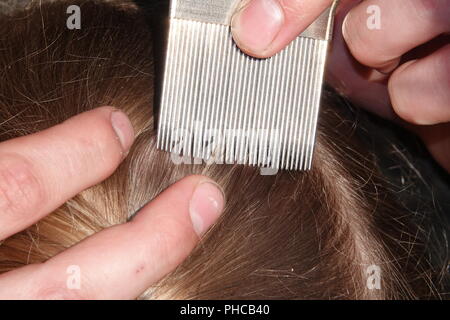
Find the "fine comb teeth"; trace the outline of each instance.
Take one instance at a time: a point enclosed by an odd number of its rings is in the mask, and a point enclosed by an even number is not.
[[[333,19],[336,2],[329,8],[303,33],[286,49],[272,58],[261,60],[252,58],[242,53],[233,42],[230,29],[231,15],[242,0],[171,0],[170,26],[158,129],[158,148],[182,156],[198,158],[221,164],[238,163],[276,169],[307,170],[311,167],[328,45],[331,38]]]

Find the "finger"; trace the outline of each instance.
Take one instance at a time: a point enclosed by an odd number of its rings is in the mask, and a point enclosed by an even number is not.
[[[394,110],[399,116],[405,120],[415,124],[426,125],[437,124],[450,121],[450,45],[447,45],[429,56],[420,60],[410,61],[396,70],[389,80],[389,92]]]
[[[149,204],[143,208],[131,222],[107,229],[92,236],[73,247],[42,264],[25,267],[0,276],[0,298],[67,299],[128,299],[135,298],[173,269],[184,260],[197,243],[199,238],[219,217],[224,207],[224,196],[216,184],[203,176],[190,176],[170,187]],[[67,270],[78,271],[80,281],[67,286],[68,277]]]
[[[313,1],[307,0],[244,0],[232,19],[232,31],[234,39],[238,46],[245,52],[250,55],[261,58],[266,58],[272,56],[283,49],[306,29],[325,9],[331,5],[332,0],[317,0]]]
[[[355,61],[352,55],[349,51],[342,36],[342,24],[344,19],[347,14],[355,5],[355,1],[352,0],[348,1],[340,1],[341,4],[336,12],[335,26],[329,60],[326,77],[326,82],[335,88],[342,95],[348,98],[355,104],[386,119],[394,120],[397,116],[391,107],[387,84],[388,75],[384,75],[373,69],[364,66]]]
[[[87,188],[98,183],[108,177],[117,167],[132,144],[134,137],[133,130],[127,117],[121,112],[109,107],[102,107],[76,116],[54,127],[35,134],[10,140],[0,144],[0,239],[3,239],[31,225],[75,195]]]
[[[388,72],[393,70],[398,64],[401,56],[410,50],[450,30],[450,0],[366,0],[351,10],[345,20],[343,27],[343,35],[354,57],[362,64]]]

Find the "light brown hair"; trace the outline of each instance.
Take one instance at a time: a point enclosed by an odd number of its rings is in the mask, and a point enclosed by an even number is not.
[[[168,154],[157,150],[155,144],[153,99],[154,75],[151,29],[143,11],[129,1],[70,1],[33,3],[25,10],[19,10],[0,17],[0,141],[32,133],[54,125],[78,113],[103,105],[112,105],[125,111],[132,121],[136,134],[136,141],[126,160],[108,180],[81,193],[37,224],[0,243],[0,273],[31,263],[42,262],[90,235],[112,225],[126,222],[141,207],[172,183],[189,174],[204,174],[216,180],[223,188],[227,197],[227,205],[222,218],[206,235],[188,259],[159,283],[143,294],[142,298],[233,299],[316,299],[443,298],[446,291],[445,258],[433,258],[430,240],[431,225],[424,214],[420,219],[400,202],[378,167],[376,158],[358,138],[354,122],[349,114],[345,100],[330,91],[325,92],[318,131],[313,170],[306,172],[281,172],[272,176],[261,176],[258,169],[239,165],[175,165]],[[73,4],[80,5],[82,12],[82,26],[80,30],[66,29],[66,7]],[[368,266],[378,265],[382,273],[380,290],[367,288]]]

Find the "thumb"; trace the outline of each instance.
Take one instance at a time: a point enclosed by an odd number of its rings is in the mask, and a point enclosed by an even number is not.
[[[283,49],[306,29],[325,9],[331,5],[333,0],[243,0],[237,11],[234,15],[231,22],[233,37],[238,46],[247,54],[260,58],[266,58],[274,55]]]

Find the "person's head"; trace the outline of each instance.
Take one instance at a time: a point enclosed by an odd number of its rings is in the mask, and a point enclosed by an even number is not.
[[[436,263],[430,255],[429,233],[431,229],[426,216],[412,212],[402,205],[379,170],[376,158],[359,138],[345,101],[330,90],[325,92],[318,130],[313,169],[308,172],[279,172],[275,175],[263,176],[257,168],[236,165],[174,164],[170,154],[156,150],[154,122],[154,72],[151,29],[142,11],[129,1],[48,1],[0,18],[0,61],[0,141],[32,133],[54,125],[78,113],[103,105],[111,105],[121,109],[131,118],[136,134],[136,141],[124,163],[108,180],[79,194],[42,221],[0,244],[0,273],[30,263],[41,262],[99,230],[128,220],[146,203],[171,184],[188,174],[203,174],[217,181],[226,194],[227,204],[222,218],[205,236],[189,258],[173,272],[144,294],[143,298],[246,299],[273,298],[278,299],[421,298],[440,297],[444,284],[440,261]],[[73,4],[81,6],[82,18],[81,29],[69,30],[66,25],[66,8]]]

